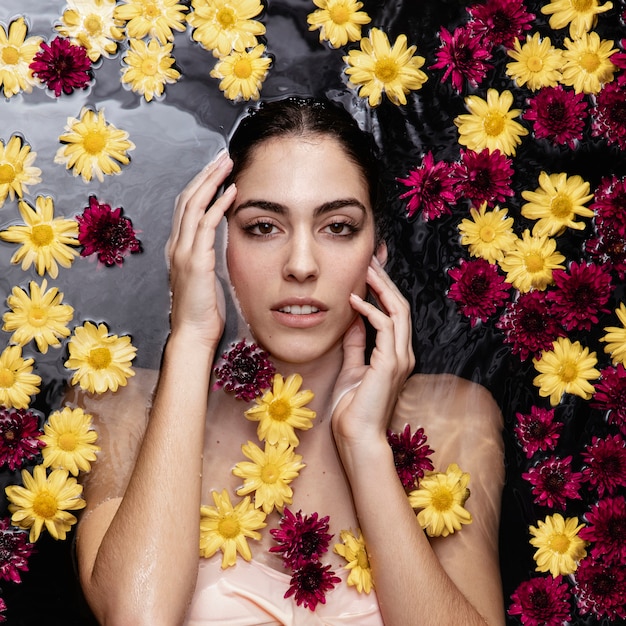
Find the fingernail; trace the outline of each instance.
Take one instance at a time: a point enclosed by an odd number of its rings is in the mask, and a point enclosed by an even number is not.
[[[208,163],[206,167],[211,167],[211,166],[220,164],[228,154],[227,150],[224,147],[223,149],[219,151],[217,155]]]

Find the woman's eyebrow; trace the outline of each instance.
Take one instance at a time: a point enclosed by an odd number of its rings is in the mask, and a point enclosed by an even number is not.
[[[341,208],[350,206],[358,208],[365,214],[367,214],[367,210],[363,203],[355,198],[344,198],[330,201],[322,204],[314,209],[314,217],[318,217],[325,214]],[[256,200],[252,199],[236,206],[233,210],[232,215],[236,215],[239,211],[248,208],[258,208],[270,212],[278,214],[284,214],[289,212],[288,208],[282,204],[264,200]]]

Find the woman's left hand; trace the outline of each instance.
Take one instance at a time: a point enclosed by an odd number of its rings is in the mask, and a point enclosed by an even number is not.
[[[343,345],[344,354],[343,365],[333,392],[333,406],[332,423],[335,436],[345,442],[354,443],[384,437],[399,394],[414,366],[415,362],[412,346],[412,328],[409,304],[374,256],[368,269],[367,283],[380,305],[381,310],[353,293],[350,298],[351,305],[359,315],[344,336]],[[376,340],[369,365],[365,365],[365,328],[361,316],[365,317],[376,331]]]

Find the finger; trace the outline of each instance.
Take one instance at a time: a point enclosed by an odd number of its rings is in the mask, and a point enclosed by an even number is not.
[[[366,340],[365,326],[360,316],[357,316],[352,324],[345,333],[343,339],[343,369],[347,370],[360,367],[364,365],[364,359]]]

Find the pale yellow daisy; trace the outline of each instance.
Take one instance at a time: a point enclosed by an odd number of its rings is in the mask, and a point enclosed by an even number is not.
[[[528,135],[528,130],[513,119],[520,115],[521,109],[510,109],[513,102],[513,97],[510,91],[506,90],[500,93],[495,89],[490,88],[487,92],[487,101],[475,95],[465,97],[465,105],[469,113],[457,116],[454,121],[459,133],[459,143],[476,152],[480,152],[486,148],[492,152],[498,149],[506,155],[515,155],[517,145],[521,144],[521,137]]]
[[[215,56],[227,56],[234,50],[239,51],[258,46],[257,36],[265,34],[265,26],[259,21],[252,19],[260,14],[264,8],[258,0],[192,0],[191,6],[193,10],[186,19],[193,29],[192,37],[206,49],[212,51]]]
[[[121,172],[120,164],[125,165],[129,163],[130,159],[127,153],[135,148],[134,143],[130,141],[128,132],[119,129],[106,121],[103,110],[95,111],[83,106],[79,119],[72,117],[68,118],[65,128],[67,132],[58,138],[63,145],[58,149],[53,162],[65,165],[67,169],[73,169],[73,176],[81,175],[84,181],[89,182],[95,175],[101,183],[106,175],[117,174]]]
[[[474,207],[470,208],[471,219],[464,218],[458,226],[462,244],[467,246],[471,256],[480,257],[492,264],[504,258],[504,253],[513,247],[517,238],[513,230],[514,219],[507,216],[507,208],[502,209],[496,206],[493,210],[487,212],[487,205],[485,201],[478,210]]]
[[[264,45],[260,44],[248,51],[234,51],[219,60],[211,71],[210,76],[220,80],[219,87],[227,98],[234,101],[245,100],[258,100],[260,96],[260,90],[268,72],[271,62],[271,58],[263,56],[265,49]]]
[[[585,222],[575,221],[577,216],[584,217],[593,217],[593,211],[584,205],[594,197],[590,192],[590,184],[577,175],[569,176],[565,173],[548,174],[543,170],[538,177],[539,187],[534,191],[522,191],[522,197],[529,202],[523,205],[521,211],[523,216],[533,220],[538,220],[533,228],[533,234],[540,236],[544,235],[553,236],[562,234],[566,228],[581,230],[585,228]]]
[[[32,475],[25,469],[21,471],[23,486],[11,485],[4,488],[9,501],[9,510],[12,514],[11,523],[23,529],[30,530],[29,541],[34,544],[45,527],[54,539],[63,540],[77,520],[75,516],[67,511],[85,508],[86,503],[82,496],[82,486],[65,470],[55,469],[48,476],[43,465],[36,465]]]
[[[92,322],[85,322],[83,326],[77,327],[68,344],[69,358],[64,365],[67,369],[76,370],[71,380],[72,385],[79,384],[81,388],[90,392],[99,394],[110,390],[114,392],[121,386],[126,386],[128,378],[135,375],[131,365],[136,353],[136,349],[131,343],[130,337],[113,335],[108,334],[108,327],[104,324],[100,324],[96,327]]]
[[[506,73],[520,86],[525,86],[532,91],[547,87],[555,87],[561,79],[561,68],[563,64],[562,52],[554,47],[548,37],[542,38],[537,31],[533,36],[527,35],[525,44],[521,45],[519,39],[515,38],[513,49],[507,50],[507,54],[515,60],[506,64]]]
[[[61,410],[53,412],[44,425],[44,434],[38,438],[46,444],[42,450],[43,460],[43,466],[55,469],[64,469],[76,476],[82,471],[88,473],[91,469],[91,462],[96,461],[96,452],[101,448],[93,443],[97,440],[97,433],[92,427],[92,416],[86,413],[80,408],[65,407]]]
[[[576,93],[598,93],[604,84],[612,81],[617,68],[610,60],[611,55],[618,51],[612,40],[601,40],[596,31],[589,34],[583,34],[580,39],[571,40],[566,38],[564,42],[565,49],[563,53],[564,64],[562,70],[562,84],[573,87]]]
[[[23,346],[34,339],[40,352],[46,354],[49,346],[60,347],[59,339],[71,335],[67,326],[73,316],[74,310],[70,305],[62,304],[63,295],[55,286],[48,290],[45,278],[40,286],[32,280],[29,284],[29,293],[17,286],[13,287],[12,292],[7,299],[7,304],[11,310],[3,314],[3,331],[12,332],[11,343]]]
[[[560,337],[553,342],[552,350],[543,350],[540,358],[533,358],[533,364],[539,374],[534,378],[533,383],[538,388],[540,397],[549,397],[551,406],[558,405],[564,393],[572,394],[587,400],[591,398],[594,392],[594,386],[588,381],[597,379],[601,373],[596,369],[597,362],[596,353],[581,345],[579,341],[571,342],[568,338]]]
[[[36,184],[41,182],[41,172],[40,168],[33,166],[37,153],[31,150],[30,145],[24,144],[20,136],[12,135],[6,145],[0,139],[0,208],[4,204],[8,195],[12,201],[16,195],[20,198],[28,191],[27,186]]]
[[[348,563],[343,567],[350,572],[346,581],[349,586],[354,586],[359,593],[369,593],[374,587],[369,560],[365,543],[361,531],[358,529],[358,537],[350,531],[343,529],[340,533],[340,538],[342,542],[334,545],[334,551],[345,559]]]
[[[358,88],[359,97],[368,98],[369,106],[376,106],[380,104],[383,92],[396,105],[405,105],[407,101],[406,96],[410,91],[420,89],[429,77],[420,69],[424,64],[425,58],[415,54],[416,46],[407,47],[407,37],[403,34],[399,35],[392,46],[385,32],[377,28],[372,28],[369,35],[360,39],[360,50],[351,50],[343,58],[348,67],[344,70],[349,78],[349,86]]]
[[[31,207],[26,201],[19,201],[19,211],[25,224],[9,226],[7,230],[0,232],[0,239],[9,242],[22,244],[20,248],[14,253],[11,259],[11,263],[16,264],[21,262],[22,269],[27,270],[33,263],[38,274],[42,276],[46,271],[54,280],[58,275],[58,264],[66,268],[70,267],[74,259],[79,253],[74,246],[79,246],[77,221],[54,216],[54,205],[51,197],[37,196],[35,208]]]
[[[205,558],[211,557],[220,549],[223,553],[221,568],[235,566],[238,552],[247,561],[251,560],[251,553],[247,538],[258,540],[262,537],[258,530],[266,526],[265,519],[267,514],[256,509],[247,496],[234,507],[225,488],[221,493],[211,491],[215,506],[201,506],[200,537],[200,555]]]
[[[165,84],[175,83],[180,77],[180,73],[172,67],[175,61],[171,54],[173,48],[172,44],[159,45],[157,40],[152,38],[147,45],[142,39],[130,39],[130,48],[122,58],[128,67],[122,73],[122,82],[131,85],[131,90],[144,96],[149,103],[155,96],[159,96],[163,93]]]
[[[575,572],[578,566],[579,561],[586,556],[586,542],[578,536],[579,531],[583,528],[585,524],[578,524],[578,517],[564,519],[562,515],[556,514],[546,516],[545,520],[538,520],[538,527],[530,526],[529,530],[533,538],[530,539],[530,544],[537,548],[533,558],[537,564],[536,571],[541,572],[550,572],[553,577],[566,576]]]
[[[566,258],[556,250],[556,241],[546,236],[531,235],[530,231],[526,229],[520,238],[516,240],[513,248],[505,251],[505,256],[499,263],[500,267],[507,275],[507,281],[522,293],[528,292],[532,289],[545,290],[547,286],[553,283],[553,269],[564,269],[563,262]]]
[[[0,405],[11,408],[22,409],[28,408],[32,396],[38,393],[41,382],[40,376],[32,373],[34,360],[31,358],[23,359],[21,346],[9,346],[0,353]]]
[[[541,8],[541,12],[546,15],[550,15],[549,23],[550,27],[556,30],[566,27],[569,23],[569,30],[571,38],[577,38],[590,31],[597,23],[597,15],[610,10],[613,6],[611,1],[600,4],[598,0],[550,0],[550,2]]]
[[[606,334],[599,340],[608,343],[603,350],[610,355],[614,365],[620,363],[626,367],[626,306],[624,302],[620,302],[620,307],[614,311],[622,324],[622,327],[609,327],[603,328]]]
[[[5,97],[10,98],[23,90],[29,93],[37,82],[29,66],[38,50],[43,39],[39,37],[30,37],[26,40],[27,28],[24,17],[19,17],[10,23],[8,31],[0,24],[0,84],[3,88]]]
[[[122,3],[117,5],[114,12],[115,19],[126,21],[126,31],[129,38],[134,39],[141,39],[148,36],[155,38],[162,44],[173,41],[174,37],[173,30],[183,32],[186,27],[185,21],[188,8],[177,0],[122,0]]]
[[[353,42],[361,40],[361,26],[370,23],[371,19],[368,14],[359,10],[363,7],[363,3],[357,0],[312,0],[318,9],[307,16],[310,31],[318,29],[320,42],[328,41],[332,48],[337,48],[345,45],[349,41]]]

